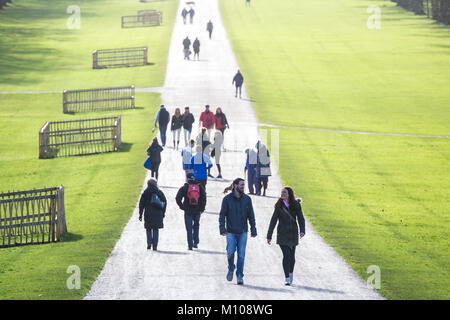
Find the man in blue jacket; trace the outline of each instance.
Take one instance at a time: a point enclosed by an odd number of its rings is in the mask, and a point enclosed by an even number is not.
[[[251,237],[257,237],[256,223],[251,198],[244,193],[245,183],[244,179],[238,178],[233,181],[232,185],[224,190],[224,194],[231,190],[233,191],[223,198],[219,219],[219,227],[221,236],[226,236],[227,242],[228,272],[226,277],[228,281],[232,281],[234,271],[236,268],[237,285],[243,285],[243,272],[245,257],[245,252],[248,234],[248,221],[250,224]],[[234,255],[237,250],[237,270],[234,262]]]
[[[208,169],[210,169],[213,165],[210,159],[207,155],[203,153],[202,147],[201,145],[197,145],[196,150],[197,153],[191,158],[191,166],[193,170],[195,179],[199,181],[203,186],[206,190],[206,186],[208,175]]]
[[[170,113],[166,110],[164,105],[160,105],[160,110],[158,110],[154,123],[155,128],[159,123],[159,129],[161,138],[162,146],[165,146],[166,140],[166,134],[167,126],[169,122],[170,118]]]

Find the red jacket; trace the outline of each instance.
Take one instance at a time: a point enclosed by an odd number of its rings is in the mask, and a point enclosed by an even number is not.
[[[215,117],[213,113],[210,110],[207,114],[205,110],[204,112],[201,113],[200,120],[198,120],[202,123],[202,127],[204,127],[208,129],[213,128],[214,128],[215,121]]]

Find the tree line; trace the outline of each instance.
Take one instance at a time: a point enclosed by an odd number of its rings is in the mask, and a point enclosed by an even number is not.
[[[450,0],[390,0],[400,6],[417,14],[425,14],[429,17],[443,23],[447,25],[450,24]]]

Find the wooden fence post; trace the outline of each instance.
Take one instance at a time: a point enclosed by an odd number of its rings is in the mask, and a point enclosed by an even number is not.
[[[146,47],[144,47],[144,65],[147,65],[148,63],[148,48]]]
[[[58,208],[57,213],[57,226],[56,241],[60,241],[63,236],[67,231],[66,221],[65,217],[64,198],[64,188],[65,187],[61,186],[58,188],[57,195],[57,204]]]
[[[64,90],[63,93],[63,113],[67,113],[68,112],[67,107],[67,103],[66,105],[67,99],[66,100],[67,96],[66,98],[67,95],[67,90]]]
[[[134,109],[135,107],[135,87],[133,84],[131,87],[131,108]]]
[[[41,129],[39,133],[39,158],[41,159],[46,158],[47,150],[48,152],[49,136],[49,122],[46,122],[44,126]]]
[[[98,54],[97,50],[94,50],[93,55],[93,69],[98,69]]]

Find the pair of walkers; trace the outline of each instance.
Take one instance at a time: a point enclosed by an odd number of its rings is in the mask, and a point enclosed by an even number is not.
[[[268,185],[268,177],[271,176],[270,165],[270,155],[268,150],[266,146],[259,140],[255,146],[256,150],[252,148],[245,149],[246,157],[246,162],[244,170],[244,174],[247,173],[247,177],[249,193],[252,194],[261,195],[261,191],[263,190],[262,196],[265,196]]]
[[[251,198],[244,193],[245,182],[242,178],[238,178],[233,181],[232,185],[224,190],[224,194],[231,190],[231,193],[224,197],[222,203],[219,218],[219,231],[222,236],[226,236],[227,240],[227,245],[228,271],[226,277],[227,281],[232,281],[235,269],[236,271],[237,284],[243,284],[245,255],[248,235],[248,223],[250,223],[250,233],[252,237],[257,237],[256,223]],[[295,250],[299,240],[299,229],[301,238],[305,235],[305,225],[302,210],[300,203],[300,199],[296,200],[293,190],[289,187],[284,187],[281,192],[281,196],[276,203],[267,234],[267,241],[270,246],[272,239],[273,231],[278,222],[277,233],[277,244],[279,245],[283,255],[282,265],[285,277],[285,285],[291,285],[293,281],[293,275],[295,263]],[[237,260],[235,265],[235,254],[237,251]]]
[[[216,108],[216,113],[210,112],[210,105],[205,105],[205,110],[201,113],[199,121],[199,128],[201,127],[206,128],[208,134],[207,136],[210,140],[212,132],[215,128],[222,133],[222,145],[223,147],[224,134],[226,129],[229,129],[229,124],[226,117],[225,113],[223,113],[221,108],[219,107]]]
[[[186,37],[182,43],[183,47],[184,59],[190,60],[190,56],[192,53],[190,49],[191,41],[187,35]],[[192,44],[192,45],[194,52],[194,60],[197,56],[197,60],[199,60],[200,42],[197,37]]]
[[[189,11],[185,8],[184,7],[181,13],[181,14],[183,18],[183,23],[186,24],[186,20],[188,14],[190,18],[190,22],[192,25],[193,21],[193,18],[195,14],[195,10],[191,7]]]

